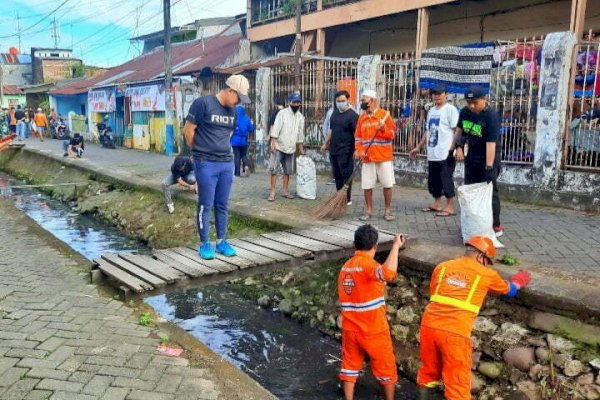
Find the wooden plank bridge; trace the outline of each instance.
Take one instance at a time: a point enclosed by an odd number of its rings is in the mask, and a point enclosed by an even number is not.
[[[226,257],[219,254],[212,260],[202,260],[194,247],[181,247],[154,251],[152,255],[140,255],[109,253],[94,261],[91,274],[93,281],[108,279],[109,283],[121,289],[126,293],[133,292],[138,294],[163,288],[189,279],[206,280],[217,275],[230,275],[236,271],[247,270],[258,267],[272,267],[280,269],[299,265],[309,261],[324,261],[348,257],[354,253],[354,232],[361,223],[350,221],[335,221],[328,225],[311,228],[272,232],[253,237],[229,240],[236,249],[237,255],[233,257]],[[379,250],[390,249],[394,234],[379,230]]]

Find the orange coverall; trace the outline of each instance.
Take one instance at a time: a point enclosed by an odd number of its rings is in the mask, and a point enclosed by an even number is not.
[[[378,263],[365,251],[356,251],[354,256],[345,263],[338,276],[338,292],[342,313],[342,364],[339,378],[343,381],[355,382],[363,365],[365,354],[369,357],[373,374],[382,385],[393,384],[397,383],[397,370],[389,328],[386,316],[386,308],[384,296],[386,283],[393,280],[397,274],[385,269]]]
[[[444,383],[446,400],[471,400],[471,369],[472,359],[471,330],[488,291],[502,295],[514,296],[517,291],[516,285],[502,279],[496,271],[483,265],[468,257],[462,257],[438,264],[432,275],[430,287],[431,298],[422,319],[420,334],[420,351],[421,367],[418,373],[417,383],[423,387],[437,387]]]
[[[358,119],[355,134],[355,149],[358,154],[363,153],[375,135],[375,139],[368,151],[363,161],[363,163],[393,161],[393,141],[395,134],[396,126],[389,112],[379,108],[370,115],[366,112],[363,112]],[[379,129],[379,125],[382,120],[384,124],[383,129]]]

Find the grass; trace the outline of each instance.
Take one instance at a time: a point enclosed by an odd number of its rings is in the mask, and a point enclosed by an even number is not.
[[[139,324],[142,326],[149,326],[154,324],[154,321],[150,313],[148,312],[144,312],[146,313],[141,314],[139,318]]]
[[[159,333],[160,345],[164,345],[168,344],[169,340],[169,335],[168,335],[164,333]]]

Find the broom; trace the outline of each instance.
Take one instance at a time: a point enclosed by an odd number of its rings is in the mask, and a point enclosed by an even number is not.
[[[355,163],[353,172],[342,188],[332,195],[322,200],[313,214],[316,219],[336,219],[344,215],[345,215],[347,207],[347,196],[350,184],[359,168],[362,164],[362,159]],[[373,143],[377,134],[376,132],[368,144],[365,150],[365,155]],[[389,111],[382,120],[385,121],[389,115]]]

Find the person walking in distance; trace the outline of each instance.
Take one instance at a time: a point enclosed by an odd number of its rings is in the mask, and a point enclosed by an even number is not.
[[[369,357],[373,374],[383,387],[386,400],[393,400],[397,379],[397,369],[386,311],[385,296],[386,283],[393,281],[397,275],[399,249],[405,244],[405,235],[396,235],[390,252],[385,262],[380,265],[374,258],[377,250],[378,232],[372,225],[363,225],[356,230],[354,236],[355,254],[342,267],[338,276],[338,293],[342,322],[342,362],[339,377],[341,381],[345,400],[353,400],[355,384],[362,368],[365,354]]]
[[[336,190],[340,190],[347,181],[349,186],[347,196],[348,205],[352,204],[351,193],[351,187],[352,181],[348,182],[353,173],[354,165],[353,157],[355,140],[354,135],[356,129],[358,118],[358,114],[351,107],[349,103],[350,94],[346,91],[338,91],[335,96],[335,109],[332,113],[329,124],[330,129],[321,148],[321,152],[329,151],[330,160],[333,174],[335,180]]]
[[[447,104],[447,90],[445,85],[439,84],[431,91],[434,102],[434,106],[430,108],[427,118],[426,127],[426,133],[415,148],[411,150],[409,156],[414,159],[427,142],[428,174],[428,186],[429,192],[434,198],[433,204],[422,210],[426,212],[436,212],[435,216],[446,217],[455,215],[454,206],[455,189],[453,179],[455,164],[453,141],[454,133],[459,117],[459,111],[451,104]],[[446,198],[446,205],[442,210],[442,193]]]
[[[25,140],[27,136],[26,135],[26,128],[27,130],[26,121],[26,114],[24,110],[22,109],[20,105],[18,105],[16,110],[15,113],[15,117],[17,124],[16,123],[16,128],[18,140]]]
[[[281,165],[283,170],[283,197],[290,199],[295,198],[289,191],[289,184],[290,176],[293,172],[293,167],[294,157],[297,151],[300,155],[304,155],[303,141],[304,143],[304,127],[305,121],[304,117],[300,111],[302,100],[299,92],[293,92],[288,97],[289,105],[290,106],[278,112],[271,133],[270,143],[271,151],[273,155],[270,159],[269,170],[271,176],[269,201],[274,201],[276,194],[277,172],[278,166]]]
[[[500,219],[501,204],[498,190],[497,179],[501,171],[501,154],[500,117],[496,111],[490,107],[486,99],[485,91],[479,86],[470,86],[465,93],[466,106],[460,112],[454,140],[457,145],[456,160],[465,162],[465,184],[471,184],[484,182],[493,183],[493,196],[492,200],[493,218],[493,228],[497,237],[503,236],[504,232]],[[464,148],[465,143],[468,151],[465,159]]]
[[[17,133],[17,126],[16,111],[15,109],[12,105],[9,110],[8,115],[9,133]]]
[[[45,131],[48,126],[48,123],[46,115],[43,112],[41,108],[38,108],[36,113],[34,117],[35,126],[35,130],[39,136],[40,137],[40,141],[44,142],[44,135]]]
[[[242,170],[245,177],[249,176],[250,170],[247,154],[248,152],[248,143],[249,135],[254,132],[255,128],[250,118],[245,113],[245,108],[241,105],[236,106],[236,126],[231,141],[234,153],[234,160],[235,166],[234,175],[240,178]]]
[[[395,180],[393,161],[393,141],[395,134],[396,126],[389,112],[378,107],[378,96],[374,90],[367,90],[362,94],[361,103],[361,108],[364,112],[359,117],[355,134],[355,158],[362,161],[361,185],[364,191],[366,207],[365,213],[359,220],[366,221],[371,219],[373,211],[373,190],[379,180],[383,187],[385,209],[383,218],[387,221],[393,221],[395,217],[391,209],[392,193]]]
[[[196,220],[201,243],[198,251],[201,258],[206,259],[213,259],[215,255],[215,249],[209,241],[210,214],[214,206],[215,212],[215,223],[217,236],[216,251],[224,256],[231,257],[236,255],[236,250],[227,242],[228,218],[228,202],[233,180],[234,170],[233,154],[230,139],[235,127],[235,105],[242,103],[251,103],[248,94],[250,85],[247,79],[241,75],[232,75],[225,81],[225,87],[216,94],[202,97],[195,100],[190,107],[184,128],[184,133],[186,140],[192,151],[196,180],[198,187],[198,202]]]
[[[471,374],[472,354],[471,331],[488,292],[509,297],[515,297],[518,291],[529,284],[531,277],[528,272],[520,271],[507,281],[502,279],[496,270],[491,268],[496,250],[490,238],[481,236],[474,236],[466,242],[467,248],[465,256],[441,263],[434,269],[430,282],[430,302],[427,306],[422,318],[420,333],[420,352],[421,366],[418,372],[417,380],[422,400],[433,399],[433,392],[443,385],[446,400],[471,400]]]
[[[163,195],[165,199],[169,213],[171,214],[175,211],[173,200],[172,202],[171,186],[177,184],[185,190],[194,190],[197,194],[197,190],[195,174],[193,168],[193,162],[189,156],[177,156],[175,159],[171,167],[171,172],[162,182]]]

